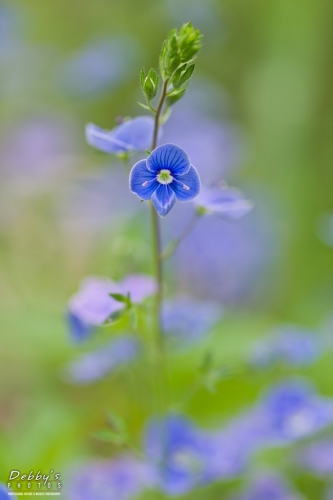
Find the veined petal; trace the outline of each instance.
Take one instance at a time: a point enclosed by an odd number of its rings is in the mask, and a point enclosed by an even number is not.
[[[91,146],[96,148],[106,153],[113,154],[122,153],[126,152],[130,149],[127,144],[119,139],[114,137],[111,131],[106,131],[102,129],[91,123],[88,123],[86,127],[85,131],[87,143]]]
[[[151,199],[153,192],[158,188],[159,184],[156,179],[156,175],[148,170],[146,164],[146,160],[139,160],[133,167],[130,173],[129,182],[130,191],[136,194],[142,199],[147,200]]]
[[[153,194],[151,199],[154,206],[159,215],[162,217],[166,216],[176,202],[176,198],[175,194],[169,185],[160,184],[156,190]]]
[[[128,150],[143,151],[150,149],[154,130],[154,119],[149,116],[139,116],[121,124],[112,131],[113,138],[128,145]]]
[[[190,161],[188,156],[184,150],[173,144],[166,144],[157,148],[151,153],[147,159],[147,168],[154,173],[158,173],[162,169],[170,170],[171,175],[184,175],[189,171],[190,167]]]
[[[183,202],[187,202],[191,201],[199,195],[201,185],[199,176],[197,171],[195,167],[191,166],[189,172],[184,175],[179,176],[177,175],[174,180],[170,185],[175,193],[178,201]]]

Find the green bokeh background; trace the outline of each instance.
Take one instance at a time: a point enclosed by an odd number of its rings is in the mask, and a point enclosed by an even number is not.
[[[14,208],[16,215],[0,228],[0,426],[0,479],[5,482],[10,470],[58,469],[65,474],[71,464],[90,456],[107,456],[118,452],[116,447],[98,441],[91,436],[104,422],[104,408],[114,408],[126,418],[137,443],[149,410],[150,390],[142,367],[133,367],[134,375],[125,371],[98,384],[87,387],[68,386],[60,377],[64,364],[76,356],[77,350],[68,339],[64,317],[66,303],[84,275],[97,274],[119,278],[129,270],[150,272],[150,249],[145,232],[149,227],[136,218],[114,224],[91,236],[63,234],[53,204],[67,189],[105,165],[105,158],[92,152],[84,142],[84,125],[88,120],[110,128],[114,116],[141,113],[135,102],[140,98],[137,75],[141,66],[155,64],[163,37],[177,22],[190,20],[201,9],[211,12],[214,22],[202,19],[205,43],[198,62],[196,77],[204,76],[228,96],[229,105],[223,118],[238,124],[246,136],[247,148],[241,166],[230,178],[234,185],[252,185],[282,208],[275,219],[277,233],[282,240],[284,250],[253,284],[259,298],[228,309],[223,320],[205,343],[187,353],[175,356],[171,372],[174,399],[178,399],[193,380],[206,346],[214,346],[217,361],[237,368],[237,374],[219,384],[214,395],[202,389],[186,408],[187,413],[204,426],[216,426],[246,408],[280,373],[250,374],[241,366],[248,347],[274,324],[291,322],[319,329],[332,310],[333,251],[319,240],[316,229],[321,213],[332,210],[333,105],[332,94],[333,3],[329,0],[220,0],[189,3],[181,0],[170,11],[165,1],[57,0],[9,0],[7,5],[19,14],[20,45],[47,51],[40,68],[28,72],[29,61],[23,55],[9,63],[0,78],[0,127],[3,135],[32,114],[49,113],[65,117],[76,131],[74,152],[62,160],[71,165],[42,189],[20,197],[11,184],[4,182],[0,188],[2,214]],[[50,76],[59,63],[90,40],[101,35],[120,35],[133,34],[142,46],[142,54],[126,82],[96,100],[72,98],[56,89]],[[252,464],[252,472],[270,464],[288,472],[305,496],[314,500],[321,498],[322,484],[299,473],[282,450],[265,454]],[[313,366],[305,371],[323,394],[333,395],[330,354],[326,354]],[[230,486],[222,483],[204,491],[189,495],[191,499],[222,499]],[[139,392],[132,384],[139,379],[144,386]],[[19,182],[33,182],[33,173]],[[98,337],[88,347],[101,342]]]

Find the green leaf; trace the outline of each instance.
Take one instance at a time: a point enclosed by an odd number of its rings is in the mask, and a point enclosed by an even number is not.
[[[193,73],[195,68],[195,65],[193,64],[189,66],[188,66],[186,70],[182,72],[177,81],[172,81],[174,87],[177,88],[181,87],[182,86],[189,80]]]
[[[159,84],[159,77],[156,72],[153,68],[151,68],[147,76],[151,79],[157,88],[158,88]]]
[[[122,432],[126,431],[127,427],[126,423],[122,416],[118,413],[115,411],[111,410],[106,413],[106,421],[108,426],[114,431]]]
[[[138,101],[139,102],[137,102],[139,106],[140,106],[144,109],[149,111],[153,111],[153,108],[150,106],[145,104]]]
[[[94,434],[95,438],[99,440],[116,444],[120,445],[125,443],[128,441],[128,437],[125,433],[123,434],[115,432],[112,431],[107,429],[103,429],[98,431]]]
[[[129,300],[128,296],[122,295],[124,294],[116,293],[109,293],[109,297],[110,296],[114,299],[119,302],[128,304]]]
[[[145,68],[143,67],[140,72],[140,81],[141,89],[144,90],[144,83],[146,76],[145,72]]]
[[[121,318],[124,314],[126,310],[127,309],[119,309],[110,315],[106,322],[107,323],[109,323],[117,320]]]
[[[177,102],[183,97],[187,89],[186,86],[185,88],[179,89],[174,90],[168,97],[167,100],[167,104],[170,106],[174,105]]]

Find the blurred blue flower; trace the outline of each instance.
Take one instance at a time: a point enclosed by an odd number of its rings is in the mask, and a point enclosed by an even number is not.
[[[166,144],[157,148],[150,154],[146,160],[142,160],[135,164],[130,173],[130,190],[144,200],[151,200],[158,214],[163,217],[171,210],[176,201],[185,202],[191,201],[198,196],[200,189],[200,180],[196,169],[192,166],[188,157],[184,150],[173,144]]]
[[[125,277],[119,284],[122,290],[124,295],[130,292],[130,298],[133,304],[139,304],[144,301],[148,297],[154,295],[157,291],[157,284],[155,279],[150,276],[143,274],[130,274]]]
[[[145,442],[145,449],[149,460],[156,464],[157,482],[157,486],[170,495],[180,495],[186,493],[202,483],[205,474],[207,458],[204,434],[189,421],[183,417],[172,415],[162,421],[151,420],[146,431]]]
[[[140,344],[136,337],[132,335],[125,335],[114,339],[103,347],[91,352],[85,354],[75,361],[70,363],[66,371],[66,377],[69,382],[77,384],[87,384],[103,378],[118,368],[128,364],[138,356],[140,348]]]
[[[259,405],[259,411],[263,420],[263,434],[274,443],[281,444],[300,439],[310,436],[332,424],[333,420],[333,400],[316,394],[311,384],[305,381],[292,379],[278,385],[269,390],[264,397]]]
[[[86,125],[86,139],[88,144],[106,153],[113,154],[122,154],[135,151],[144,151],[150,148],[153,135],[154,125],[154,118],[147,116],[138,116],[138,117],[125,121],[110,131],[104,130],[91,123]]]
[[[238,475],[244,468],[246,454],[244,448],[234,441],[235,435],[230,435],[225,432],[206,432],[198,428],[184,417],[172,415],[162,421],[152,420],[148,426],[145,439],[145,447],[147,456],[156,466],[157,484],[160,489],[171,496],[185,494],[200,485],[204,485],[219,479],[228,479]]]
[[[333,441],[332,436],[312,443],[296,453],[296,461],[308,471],[317,476],[322,478],[333,477]]]
[[[168,338],[177,344],[190,344],[199,340],[210,331],[222,316],[223,312],[223,307],[213,302],[205,302],[185,296],[180,295],[164,302],[162,310],[162,321],[163,329]]]
[[[112,38],[102,37],[99,39],[94,39],[75,53],[70,56],[61,66],[56,68],[55,77],[56,83],[61,86],[61,90],[76,98],[93,99],[100,96],[104,96],[105,93],[118,86],[128,77],[135,67],[131,62],[136,60],[140,51],[139,41],[133,37],[126,36]]]
[[[139,495],[150,483],[149,469],[145,465],[129,456],[124,456],[112,461],[94,462],[90,464],[85,464],[72,473],[65,485],[66,491],[66,499],[71,500],[129,500]]]
[[[120,310],[124,307],[123,303],[117,301],[110,296],[110,293],[116,293],[126,295],[130,294],[131,299],[134,304],[138,304],[154,293],[156,289],[156,283],[154,279],[148,276],[141,274],[136,275],[128,275],[123,281],[116,283],[106,278],[90,277],[86,278],[81,284],[79,291],[70,299],[68,307],[68,321],[70,333],[73,339],[77,341],[83,341],[96,327],[105,323],[113,313]]]
[[[271,336],[267,339],[262,340],[256,343],[250,355],[250,362],[256,366],[266,367],[278,362],[283,362],[297,366],[307,365],[316,360],[320,353],[320,344],[315,333],[309,330],[290,325],[283,325],[272,332]]]
[[[11,494],[11,495],[8,494],[8,490],[7,489],[4,485],[0,483],[0,500],[7,500],[11,499],[15,500],[16,497],[15,496]]]
[[[258,477],[250,483],[246,490],[241,494],[232,498],[232,500],[299,500],[302,498],[290,489],[290,488],[283,478],[275,474],[270,473],[266,473]]]
[[[202,187],[199,195],[194,202],[201,210],[208,214],[213,214],[222,216],[227,219],[234,220],[241,218],[249,212],[254,207],[253,203],[246,199],[244,197],[241,191],[224,186],[210,188]]]

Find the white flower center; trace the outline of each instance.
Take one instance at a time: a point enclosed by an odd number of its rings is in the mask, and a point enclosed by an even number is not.
[[[171,174],[170,170],[166,169],[162,169],[157,176],[157,181],[162,184],[166,184],[165,185],[169,184],[173,181],[173,177]]]

